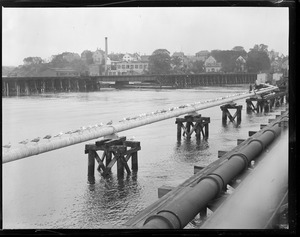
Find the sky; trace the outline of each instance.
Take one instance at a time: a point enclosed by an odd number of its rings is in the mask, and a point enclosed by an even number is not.
[[[3,7],[2,12],[2,66],[17,66],[23,64],[23,59],[31,56],[45,58],[65,52],[72,52],[80,54],[85,50],[95,51],[97,48],[105,50],[105,37],[108,37],[108,53],[139,53],[143,55],[151,55],[155,49],[166,49],[172,54],[176,52],[183,52],[187,55],[193,55],[202,50],[230,50],[236,46],[243,46],[246,52],[256,44],[263,44],[268,45],[268,50],[272,50],[288,56],[288,43],[289,21],[288,8],[280,7],[171,7],[164,8],[160,7],[144,8],[140,7],[126,8],[10,8]]]

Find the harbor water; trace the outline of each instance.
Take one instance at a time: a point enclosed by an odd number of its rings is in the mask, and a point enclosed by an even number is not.
[[[127,175],[126,171],[123,179],[117,179],[116,164],[113,168],[111,174],[106,180],[95,170],[95,184],[91,185],[87,183],[87,156],[84,152],[85,144],[92,143],[102,138],[7,163],[2,165],[2,205],[3,229],[81,229],[124,228],[123,224],[142,210],[157,200],[157,190],[161,185],[177,186],[193,175],[193,165],[206,166],[217,159],[218,150],[230,150],[235,147],[239,138],[244,139],[248,138],[248,131],[258,131],[261,124],[267,124],[269,118],[273,118],[284,109],[284,105],[267,113],[257,113],[247,114],[245,99],[234,102],[243,106],[242,113],[242,121],[240,125],[228,122],[226,126],[222,126],[222,113],[219,106],[199,111],[203,117],[210,117],[209,132],[209,140],[197,142],[194,134],[190,140],[183,139],[177,143],[177,128],[174,118],[122,132],[117,135],[141,142],[141,149],[138,153],[138,172]],[[116,123],[125,117],[129,117],[158,110],[247,91],[249,85],[226,87],[202,87],[191,89],[165,90],[137,89],[127,89],[121,90],[109,89],[96,92],[82,93],[61,93],[19,97],[2,97],[2,144],[12,143],[12,147],[22,140],[43,137],[48,134],[53,135],[86,126],[112,121]],[[193,228],[192,223],[186,228]],[[7,148],[3,148],[3,152],[7,152]]]

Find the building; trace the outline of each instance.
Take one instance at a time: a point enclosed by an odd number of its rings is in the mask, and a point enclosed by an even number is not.
[[[235,71],[238,72],[244,72],[248,71],[246,69],[246,60],[241,56],[240,56],[236,59],[235,63],[236,67],[235,65]]]
[[[139,61],[141,60],[141,56],[140,55],[136,53],[132,54],[127,53],[123,56],[122,60],[125,61],[129,62],[130,61]]]
[[[215,59],[214,57],[210,56],[205,60],[204,65],[206,73],[207,72],[219,72],[222,68],[221,63],[218,63]]]
[[[283,79],[283,73],[273,73],[272,77],[273,81],[279,81],[282,77]]]
[[[120,62],[112,62],[110,70],[108,72],[109,75],[139,75],[144,74],[147,70],[148,72],[148,62],[146,61],[122,61]]]
[[[105,52],[103,50],[99,49],[97,49],[94,53],[93,51],[93,56],[92,54],[94,64],[104,64],[105,60]]]
[[[195,54],[197,59],[201,61],[205,61],[209,56],[209,53],[211,53],[207,50],[202,50],[204,51],[200,51]]]
[[[89,75],[92,76],[100,76],[101,74],[101,65],[97,64],[93,64],[89,65]]]

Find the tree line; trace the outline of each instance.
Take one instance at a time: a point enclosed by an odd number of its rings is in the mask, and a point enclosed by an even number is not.
[[[213,56],[216,60],[222,64],[222,72],[226,73],[230,72],[234,72],[238,65],[236,59],[241,56],[246,60],[246,68],[248,73],[258,73],[264,71],[270,71],[271,67],[271,62],[275,60],[284,60],[288,58],[282,55],[280,57],[274,50],[268,51],[268,46],[263,44],[257,44],[252,48],[247,53],[242,46],[237,46],[230,50],[213,50],[206,56]],[[13,75],[15,71],[24,76],[38,76],[39,73],[49,68],[67,68],[75,70],[79,72],[83,75],[88,75],[89,71],[89,66],[95,63],[93,57],[93,52],[89,50],[84,50],[81,55],[74,53],[66,52],[51,57],[53,58],[47,62],[43,61],[40,57],[28,57],[23,60],[24,64],[15,69],[9,73]],[[179,55],[174,53],[172,57],[167,49],[156,49],[149,57],[149,68],[146,74],[195,74],[205,72],[205,68],[204,61],[195,59],[193,60],[182,53]],[[112,53],[107,56],[113,61],[122,61],[124,54],[121,53],[117,54]],[[104,70],[104,57],[101,63],[97,62],[100,67],[100,72]],[[100,51],[104,56],[104,51]]]

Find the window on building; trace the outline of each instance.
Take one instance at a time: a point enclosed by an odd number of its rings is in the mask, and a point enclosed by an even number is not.
[[[125,65],[122,65],[122,69],[125,69]]]
[[[130,65],[130,68],[133,69],[134,67],[134,65]]]
[[[138,64],[135,64],[135,69],[138,69]]]
[[[129,69],[129,65],[126,65],[126,69]]]

